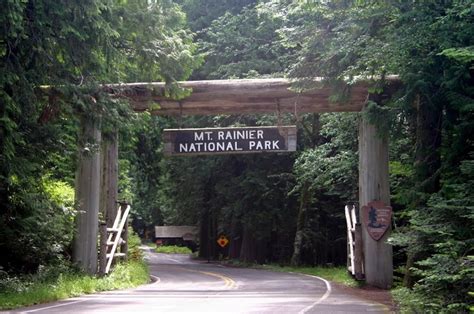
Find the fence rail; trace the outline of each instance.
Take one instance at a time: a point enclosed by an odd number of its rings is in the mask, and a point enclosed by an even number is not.
[[[114,258],[127,256],[127,249],[128,233],[126,228],[128,228],[128,216],[131,208],[129,204],[121,203],[119,206],[114,222],[113,226],[108,228],[105,223],[100,225],[100,252],[99,273],[102,275],[109,274]],[[121,252],[117,252],[119,245],[121,248]]]

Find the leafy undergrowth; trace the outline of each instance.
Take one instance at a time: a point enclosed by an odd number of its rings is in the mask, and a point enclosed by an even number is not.
[[[175,246],[160,246],[156,248],[156,252],[158,253],[175,254],[191,254],[192,252],[189,248],[185,247]]]
[[[420,313],[474,313],[474,307],[472,304],[472,300],[474,296],[474,292],[468,293],[465,297],[464,302],[455,302],[451,300],[446,300],[441,297],[443,296],[436,295],[432,295],[429,297],[425,294],[421,292],[417,288],[411,289],[404,287],[398,287],[392,290],[392,294],[399,307],[399,312],[403,314]],[[449,302],[451,304],[444,304]]]
[[[424,308],[426,304],[423,299],[411,290],[407,288],[403,287],[399,287],[392,290],[392,294],[400,309],[400,313],[422,313]]]
[[[113,272],[108,276],[100,278],[76,272],[70,271],[61,273],[57,276],[44,278],[40,276],[27,280],[11,279],[7,286],[5,285],[0,292],[0,310],[14,309],[16,308],[49,302],[76,296],[93,293],[101,291],[114,290],[133,287],[149,282],[148,266],[142,261],[128,261],[130,262],[118,264],[115,268]]]
[[[320,277],[330,281],[342,284],[346,286],[353,287],[359,287],[363,284],[357,281],[350,276],[347,271],[346,267],[293,267],[287,266],[267,265],[263,265],[262,268],[269,270],[283,272],[292,272],[306,274]]]

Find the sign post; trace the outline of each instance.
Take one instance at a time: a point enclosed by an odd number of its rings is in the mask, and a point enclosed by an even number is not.
[[[296,126],[281,126],[279,127],[261,127],[219,128],[185,129],[164,129],[164,136],[165,145],[164,152],[167,155],[197,155],[258,153],[267,152],[289,152],[296,151]]]
[[[363,115],[359,127],[359,195],[360,213],[361,221],[364,226],[362,230],[364,261],[364,267],[366,283],[384,289],[390,289],[393,284],[393,256],[392,247],[387,241],[391,232],[391,209],[387,208],[390,204],[388,138],[380,133],[377,126],[368,121]]]

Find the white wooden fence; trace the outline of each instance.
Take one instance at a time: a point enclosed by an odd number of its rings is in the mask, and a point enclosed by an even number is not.
[[[119,257],[126,257],[128,248],[127,244],[128,238],[128,234],[127,230],[128,226],[128,216],[131,208],[129,204],[122,203],[119,206],[113,225],[110,229],[104,223],[100,227],[100,252],[99,273],[103,275],[108,274],[111,268],[114,258]],[[121,246],[121,252],[117,253],[118,246]]]
[[[355,205],[345,205],[345,213],[347,228],[347,269],[356,279],[361,280],[364,278],[363,255],[362,234],[361,224],[357,220],[356,209]]]

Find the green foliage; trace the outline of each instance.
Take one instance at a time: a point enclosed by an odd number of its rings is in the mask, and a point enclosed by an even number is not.
[[[96,0],[73,3],[43,0],[39,1],[8,1],[2,8],[0,19],[3,26],[0,31],[0,126],[0,248],[7,253],[0,258],[0,267],[7,271],[20,272],[34,272],[38,267],[69,255],[69,244],[72,232],[70,195],[65,194],[67,184],[73,185],[75,169],[77,123],[79,117],[97,120],[101,118],[103,135],[118,127],[127,129],[133,119],[128,103],[110,98],[100,91],[99,84],[149,80],[166,82],[170,94],[183,94],[174,82],[187,78],[200,61],[194,54],[195,48],[190,31],[185,28],[185,17],[178,5],[170,1],[112,1]]]
[[[238,78],[253,78],[265,75],[281,76],[288,66],[290,50],[282,45],[276,30],[282,26],[282,20],[266,11],[261,9],[265,4],[259,6],[251,6],[243,8],[239,15],[228,12],[212,22],[212,24],[202,32],[198,43],[201,52],[205,57],[206,62],[194,77],[211,79]]]
[[[42,211],[30,213],[26,212],[19,212],[14,220],[4,226],[0,232],[3,246],[8,252],[2,261],[2,266],[7,270],[13,269],[27,271],[45,263],[55,263],[61,260],[63,256],[69,253],[69,245],[72,239],[74,227],[73,221],[75,213],[73,209],[74,200],[72,187],[67,183],[44,178],[38,187],[37,191],[34,195],[32,187],[21,185],[19,180],[14,180],[15,184],[11,187],[18,189],[12,201],[12,205],[38,208]],[[44,189],[44,194],[39,194]]]
[[[379,106],[376,102],[372,101],[368,101],[365,109],[363,112],[364,118],[368,119],[370,123],[377,126],[377,134],[381,137],[385,137],[389,136],[392,125],[393,124],[389,122],[395,121],[394,114],[394,110],[386,106]]]
[[[425,306],[427,302],[421,296],[414,294],[412,290],[408,288],[404,287],[398,287],[392,290],[392,294],[395,301],[400,307],[400,313],[406,314],[411,313],[423,313],[427,311]]]
[[[474,61],[474,46],[470,46],[472,47],[454,48],[450,48],[446,49],[439,53],[439,55],[445,56],[465,64],[470,63]]]
[[[229,0],[225,1],[217,0],[179,0],[175,1],[181,4],[184,12],[186,12],[188,20],[188,23],[192,31],[200,33],[199,32],[208,27],[209,27],[212,22],[228,12],[236,16],[245,6],[257,3],[257,0]]]
[[[129,288],[138,286],[148,282],[149,278],[147,265],[142,261],[132,261],[115,266],[113,273],[109,276],[101,278],[92,277],[88,275],[76,272],[65,266],[57,268],[57,266],[41,270],[37,275],[18,278],[14,277],[1,277],[0,282],[0,310],[7,310],[42,303],[50,302],[71,297],[81,296],[80,295],[105,291]]]
[[[286,12],[285,26],[280,32],[287,44],[298,48],[299,56],[289,75],[299,80],[299,88],[315,88],[314,78],[321,77],[335,84],[344,80],[352,83],[359,77],[376,79],[366,116],[380,127],[382,133],[390,135],[392,140],[391,159],[393,201],[399,233],[393,240],[392,244],[403,245],[410,258],[415,259],[415,267],[404,275],[408,284],[413,274],[413,298],[406,298],[414,306],[411,311],[455,312],[467,311],[468,291],[472,291],[472,274],[468,269],[473,266],[469,257],[472,253],[471,183],[468,157],[472,149],[472,106],[474,95],[472,73],[472,53],[474,25],[472,4],[464,1],[430,2],[333,2],[319,1],[292,2],[272,1],[278,12]],[[380,92],[387,74],[398,74],[404,84],[389,103]],[[309,169],[317,169],[319,162],[302,169],[301,173],[311,173]]]
[[[357,162],[358,158],[356,153],[357,147],[357,123],[358,119],[352,114],[322,114],[321,119],[320,144],[315,148],[307,150],[301,154],[295,162],[294,170],[297,178],[297,185],[294,189],[300,189],[304,184],[309,184],[313,192],[319,190],[328,195],[336,195],[341,198],[347,200],[354,200],[356,197],[356,192]]]
[[[129,227],[128,230],[128,248],[127,257],[129,260],[136,261],[142,261],[143,259],[143,253],[141,249],[140,248],[141,244],[141,240],[139,236],[135,233],[131,227]],[[115,273],[115,268],[114,271]]]
[[[73,211],[74,201],[74,188],[69,184],[65,182],[59,181],[53,181],[49,178],[44,178],[43,180],[44,188],[50,200],[54,202],[56,205],[64,208],[64,210]]]
[[[392,71],[390,59],[391,54],[386,41],[386,25],[392,21],[394,16],[394,8],[386,2],[353,2],[294,2],[289,5],[284,2],[274,1],[279,7],[277,12],[284,12],[288,22],[280,32],[288,46],[298,47],[298,58],[290,72],[291,76],[299,79],[301,86],[308,88],[314,87],[313,77],[323,77],[331,82],[348,80],[353,81],[355,76],[371,77]]]
[[[191,74],[192,69],[196,67],[200,61],[194,55],[194,47],[191,34],[185,27],[185,16],[178,6],[172,1],[154,0],[156,1],[132,1],[118,2],[112,5],[108,23],[114,26],[118,38],[108,43],[112,46],[104,61],[116,67],[108,70],[108,79],[116,82],[131,81],[164,81],[170,83],[185,79]],[[118,60],[107,60],[114,56]]]
[[[192,252],[189,248],[185,247],[175,246],[168,246],[162,245],[157,247],[156,247],[155,251],[158,253],[175,254],[191,254]]]
[[[162,139],[162,129],[167,126],[167,122],[162,118],[146,114],[142,114],[130,125],[130,132],[122,137],[120,156],[121,160],[120,165],[121,168],[119,189],[123,198],[133,201],[133,213],[134,219],[147,225],[160,225],[163,221],[159,199],[160,190],[164,188],[159,182],[161,171],[159,167],[162,154],[160,148]]]
[[[318,127],[313,144],[317,145],[313,148],[306,148],[295,161],[293,169],[296,183],[289,195],[299,195],[299,204],[300,208],[297,227],[299,238],[295,238],[295,247],[291,263],[295,265],[304,264],[324,264],[330,261],[334,263],[343,263],[343,256],[334,255],[328,258],[329,247],[338,247],[342,252],[345,245],[343,207],[349,202],[355,202],[357,198],[357,138],[356,127],[358,119],[352,114],[321,114],[318,119]]]
[[[394,243],[406,246],[411,252],[423,257],[412,270],[421,279],[414,285],[412,293],[416,296],[411,302],[400,302],[409,310],[413,310],[419,307],[437,312],[445,312],[468,311],[468,293],[473,290],[474,272],[472,267],[474,260],[473,256],[474,242],[474,193],[474,160],[465,160],[461,164],[459,177],[446,179],[441,191],[431,196],[427,207],[422,210],[413,210],[409,212],[411,225],[408,236],[397,236],[393,238]],[[399,292],[403,295],[403,291]]]

